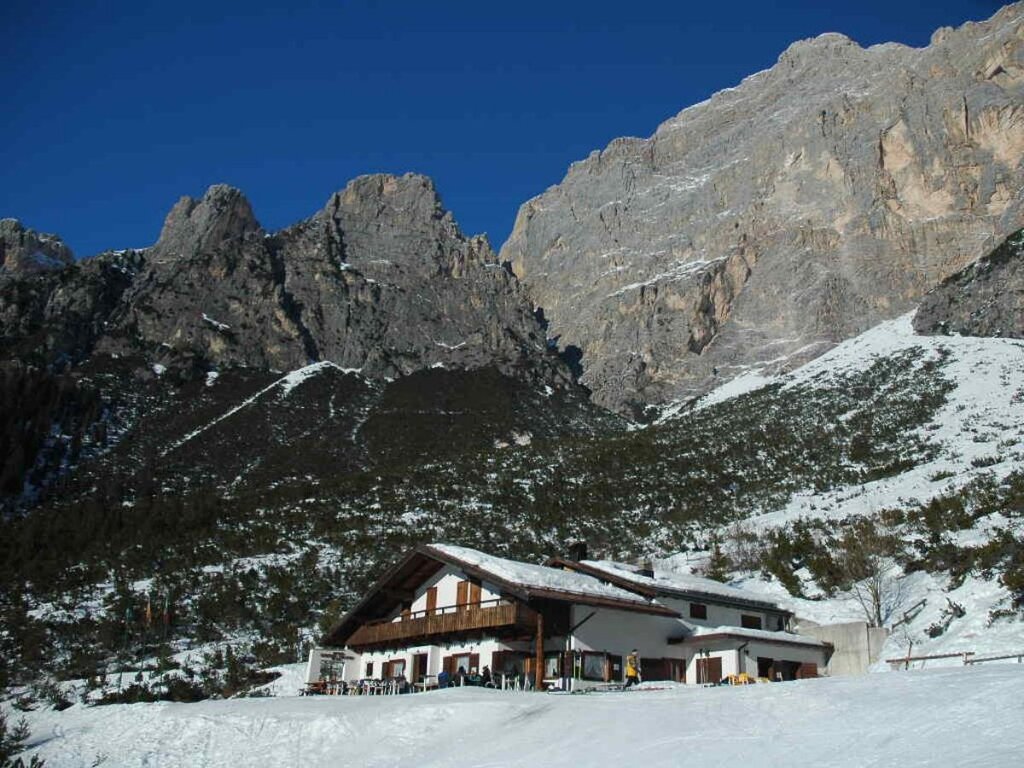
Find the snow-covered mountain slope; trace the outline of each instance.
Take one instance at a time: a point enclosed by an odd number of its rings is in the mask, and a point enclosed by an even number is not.
[[[732,688],[681,687],[581,696],[504,692],[466,688],[395,697],[264,698],[182,704],[140,704],[29,713],[34,750],[50,768],[75,768],[88,765],[211,768],[253,766],[357,766],[364,768],[405,765],[440,768],[480,766],[568,768],[630,765],[638,761],[649,768],[681,766],[771,766],[814,765],[856,768],[864,766],[1007,766],[1017,764],[1024,746],[1019,707],[1024,670],[1015,664],[795,682]]]
[[[998,571],[1019,561],[1024,528],[1024,506],[1015,489],[1024,468],[1024,342],[1015,339],[916,335],[911,312],[843,343],[813,362],[784,375],[768,376],[757,369],[727,383],[687,407],[678,404],[663,415],[662,423],[681,422],[708,408],[727,409],[771,388],[774,398],[784,398],[807,390],[841,390],[845,383],[883,361],[904,359],[921,379],[939,377],[945,382],[942,399],[904,437],[928,447],[884,476],[797,490],[783,503],[750,516],[724,534],[726,551],[742,546],[741,540],[793,539],[802,525],[825,550],[836,545],[826,537],[861,517],[905,539],[901,604],[888,623],[896,624],[881,656],[924,655],[964,652],[1009,653],[1024,649],[1024,628],[1013,617],[1014,597]],[[804,619],[820,624],[864,620],[864,611],[847,589],[822,589],[799,556],[793,559],[793,578],[788,590],[776,579],[737,569],[737,584],[782,603]],[[686,572],[706,565],[708,552],[693,552],[661,560],[662,568]],[[849,412],[836,414],[836,426],[864,410],[863,403],[853,403]],[[890,379],[879,383],[878,392],[895,391]],[[878,410],[878,421],[888,418],[884,406]]]
[[[1002,477],[1024,466],[1024,340],[951,336],[919,336],[912,330],[913,313],[909,313],[843,343],[821,357],[788,374],[769,378],[754,370],[709,393],[695,405],[700,410],[772,384],[781,384],[781,395],[803,386],[824,387],[841,386],[845,377],[864,371],[877,361],[912,353],[916,370],[928,363],[939,364],[942,378],[950,384],[943,404],[912,435],[936,447],[936,453],[903,472],[870,482],[838,486],[825,492],[807,491],[794,494],[785,508],[758,516],[756,524],[769,525],[811,515],[841,517],[854,513],[874,513],[887,507],[926,501],[983,475]]]
[[[758,578],[807,618],[818,621],[854,618],[838,554],[865,519],[897,542],[892,555],[907,578],[909,606],[927,599],[891,642],[926,650],[1017,650],[1024,590],[1024,473],[1021,449],[1024,345],[1008,340],[913,336],[907,317],[874,329],[787,376],[735,382],[647,427],[626,430],[582,400],[512,381],[495,371],[422,371],[376,389],[359,376],[329,366],[281,376],[227,368],[212,382],[175,387],[169,372],[144,384],[147,397],[161,408],[76,480],[84,494],[10,524],[0,539],[0,565],[32,585],[0,607],[12,632],[12,679],[24,681],[40,671],[19,660],[41,658],[60,679],[90,679],[100,664],[135,672],[148,654],[139,622],[124,623],[126,612],[141,616],[151,592],[169,597],[174,618],[166,638],[172,652],[215,641],[256,647],[260,665],[294,659],[296,636],[309,638],[350,606],[397,557],[416,544],[439,540],[535,563],[565,552],[569,541],[587,540],[596,559],[696,557],[679,567],[706,566],[710,544],[719,540],[732,578]],[[134,466],[147,485],[103,483]],[[62,610],[91,600],[97,608],[86,616]],[[162,457],[158,454],[191,434],[196,435]]]

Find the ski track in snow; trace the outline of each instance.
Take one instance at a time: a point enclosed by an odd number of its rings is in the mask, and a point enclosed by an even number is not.
[[[281,388],[281,397],[285,397],[306,380],[329,368],[333,368],[343,373],[352,374],[359,374],[362,369],[353,369],[343,368],[329,361],[322,361],[304,367],[291,372],[241,402],[218,417],[187,434],[163,450],[160,454],[162,458],[186,443],[255,402],[264,395],[279,387]]]
[[[1006,766],[1019,764],[1024,742],[1021,724],[1024,666],[994,663],[985,666],[801,681],[733,688],[668,687],[664,689],[578,696],[505,692],[466,688],[395,697],[293,697],[86,707],[78,705],[60,713],[49,710],[28,713],[34,750],[52,768],[104,765],[212,768],[278,765],[311,768],[318,766],[456,768],[526,767],[565,768],[641,765],[650,768],[686,766],[779,766],[812,765],[846,768],[869,766]]]

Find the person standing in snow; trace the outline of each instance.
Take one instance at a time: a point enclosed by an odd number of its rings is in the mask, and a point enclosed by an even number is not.
[[[640,662],[637,649],[633,649],[628,655],[626,659],[626,682],[625,687],[628,688],[640,682]]]

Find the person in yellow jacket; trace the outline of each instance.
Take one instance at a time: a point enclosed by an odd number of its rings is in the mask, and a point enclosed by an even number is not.
[[[633,649],[626,657],[626,682],[625,687],[628,688],[640,682],[640,662],[637,649]]]

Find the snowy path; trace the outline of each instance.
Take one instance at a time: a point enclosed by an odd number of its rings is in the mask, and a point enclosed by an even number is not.
[[[105,756],[104,766],[344,766],[348,767],[427,766],[435,768],[521,766],[556,768],[584,766],[800,766],[1019,766],[1024,747],[1024,665],[1008,664],[718,689],[688,688],[572,697],[465,689],[402,697],[249,699],[191,704],[145,704],[31,713],[30,722],[39,753],[51,768],[92,765]]]

